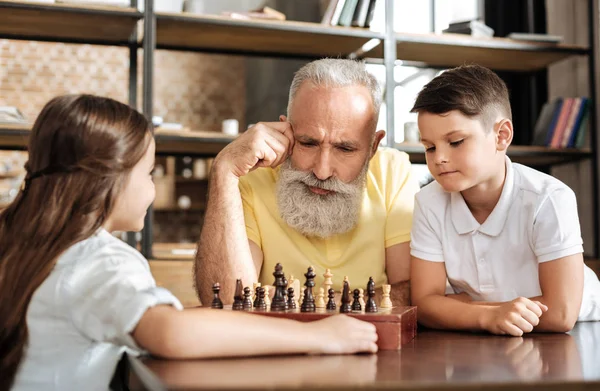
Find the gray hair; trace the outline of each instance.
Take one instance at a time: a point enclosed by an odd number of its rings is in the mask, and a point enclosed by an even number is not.
[[[335,59],[327,58],[314,61],[305,65],[295,73],[290,89],[287,110],[287,114],[289,118],[293,100],[298,90],[304,81],[309,81],[318,86],[334,87],[359,86],[363,86],[367,88],[372,98],[373,105],[374,121],[376,125],[379,116],[379,112],[382,101],[382,96],[381,89],[375,77],[367,71],[364,62],[344,59]]]

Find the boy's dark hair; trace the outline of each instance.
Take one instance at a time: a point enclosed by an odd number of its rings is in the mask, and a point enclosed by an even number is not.
[[[480,116],[486,129],[490,130],[496,115],[499,112],[507,118],[512,120],[511,110],[508,91],[505,83],[498,75],[489,69],[478,65],[465,65],[448,70],[436,77],[423,87],[417,97],[411,112],[426,112],[436,114],[442,114],[457,110],[466,116],[471,117]]]

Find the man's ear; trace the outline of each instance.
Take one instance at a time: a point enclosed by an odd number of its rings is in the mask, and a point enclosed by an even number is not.
[[[280,122],[285,122],[287,121],[287,117],[284,115],[280,115],[279,118]]]
[[[386,133],[384,130],[380,130],[375,133],[374,138],[373,144],[371,149],[371,153],[370,157],[372,158],[377,151],[377,150],[382,139],[385,137]]]
[[[496,140],[497,150],[500,151],[505,151],[511,143],[513,138],[513,125],[511,120],[507,119],[503,119],[495,125]]]

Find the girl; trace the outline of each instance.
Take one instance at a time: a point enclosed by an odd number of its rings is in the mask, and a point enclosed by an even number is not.
[[[0,389],[31,390],[106,390],[118,361],[125,350],[136,353],[144,351],[167,358],[186,358],[298,353],[334,354],[377,351],[374,325],[343,316],[303,324],[294,321],[205,309],[182,310],[181,304],[171,293],[156,286],[146,261],[137,251],[110,235],[111,231],[138,231],[142,229],[145,214],[155,195],[151,174],[154,162],[155,148],[151,126],[142,115],[125,105],[110,99],[86,95],[73,95],[55,98],[46,105],[37,119],[31,132],[26,176],[23,187],[13,203],[0,214],[0,376]]]

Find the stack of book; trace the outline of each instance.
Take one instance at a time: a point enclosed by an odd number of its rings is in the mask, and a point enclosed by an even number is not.
[[[450,23],[448,28],[442,31],[446,33],[465,34],[470,35],[477,37],[492,37],[494,34],[494,30],[480,21],[476,20],[472,20],[470,21],[466,21]]]
[[[322,19],[322,24],[337,26],[356,27],[360,27],[369,28],[373,19],[373,16],[375,12],[376,4],[380,2],[379,0],[331,0]]]
[[[585,134],[587,127],[591,101],[585,97],[577,97],[575,98],[559,98],[544,105],[539,116],[535,126],[533,145],[547,146],[554,148],[581,148],[585,141]]]

